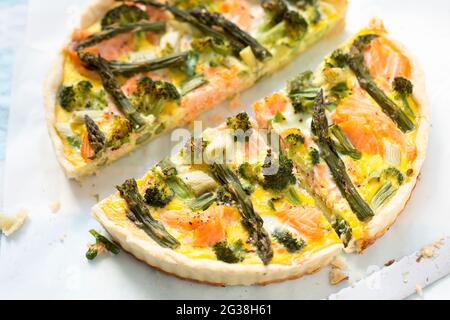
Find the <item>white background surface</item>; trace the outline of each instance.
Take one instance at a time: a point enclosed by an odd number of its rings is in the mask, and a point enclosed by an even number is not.
[[[117,257],[102,257],[90,263],[84,257],[87,243],[93,241],[87,230],[101,227],[90,217],[90,208],[95,202],[94,194],[105,197],[114,191],[114,186],[131,177],[140,177],[148,167],[170,152],[170,135],[164,136],[143,149],[103,170],[97,177],[89,178],[81,184],[67,180],[56,160],[45,127],[42,94],[42,84],[52,59],[76,20],[76,16],[87,2],[78,0],[31,0],[25,45],[17,60],[13,85],[13,98],[9,125],[4,200],[5,212],[12,213],[21,208],[29,209],[29,220],[22,230],[10,238],[0,238],[0,298],[50,298],[203,299],[264,299],[278,299],[325,298],[351,282],[333,287],[328,285],[328,268],[316,274],[292,281],[267,286],[219,288],[182,281],[155,271],[123,252]],[[242,106],[250,107],[252,102],[285,85],[286,80],[307,69],[315,67],[327,53],[368,22],[371,16],[381,17],[392,36],[402,41],[421,61],[425,70],[430,100],[432,125],[427,159],[420,179],[409,203],[395,225],[387,234],[360,256],[347,256],[351,270],[351,280],[358,279],[375,265],[382,266],[386,261],[409,254],[431,241],[450,233],[450,192],[449,188],[450,130],[450,83],[449,76],[450,2],[444,0],[424,1],[350,0],[347,27],[342,34],[316,45],[278,74],[262,81],[254,88],[241,95]],[[425,298],[450,298],[450,277],[425,290]],[[53,214],[48,206],[54,201],[60,201],[62,207],[59,213]],[[225,115],[231,113],[225,107],[208,113]]]

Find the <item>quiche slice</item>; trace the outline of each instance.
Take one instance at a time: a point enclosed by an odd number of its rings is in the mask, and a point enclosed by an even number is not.
[[[228,119],[227,123],[215,128],[205,130],[200,138],[191,138],[177,155],[163,161],[148,171],[141,180],[130,179],[117,187],[118,192],[93,207],[93,214],[117,243],[137,258],[162,271],[183,278],[216,285],[239,285],[264,284],[298,277],[315,271],[332,260],[343,248],[341,240],[320,210],[316,207],[314,199],[296,181],[294,164],[285,154],[276,152],[276,147],[270,147],[245,112]],[[235,134],[240,129],[247,131],[247,135]]]
[[[343,24],[347,0],[288,1],[272,0],[259,1],[247,0],[205,0],[160,2],[148,0],[132,0],[126,1],[96,0],[81,17],[81,25],[73,32],[52,68],[47,82],[45,95],[48,127],[59,160],[70,179],[94,173],[97,169],[128,153],[162,133],[192,121],[202,112],[248,88],[263,76],[273,73],[311,45]]]
[[[290,82],[286,89],[268,97],[254,106],[259,123],[270,127],[282,137],[288,156],[293,160],[309,191],[317,197],[328,209],[328,217],[349,251],[361,251],[385,233],[394,222],[405,206],[415,185],[425,157],[429,127],[429,114],[423,73],[418,63],[403,46],[389,36],[380,20],[373,19],[368,27],[364,28],[326,58],[315,72],[305,72]]]

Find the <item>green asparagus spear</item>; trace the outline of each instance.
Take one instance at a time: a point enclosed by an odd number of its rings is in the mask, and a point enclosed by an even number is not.
[[[111,69],[107,61],[101,57],[91,53],[79,53],[79,57],[86,67],[95,70],[99,75],[105,89],[111,96],[114,100],[118,108],[123,112],[125,116],[130,122],[134,130],[138,131],[144,128],[146,124],[145,120],[132,104],[123,92],[119,84],[115,78]]]
[[[115,75],[119,75],[127,77],[130,77],[136,74],[141,73],[167,68],[179,65],[185,62],[188,56],[188,53],[176,53],[178,54],[169,55],[161,58],[145,61],[130,63],[124,62],[110,61],[108,63],[110,68]]]
[[[142,21],[138,22],[121,25],[110,26],[103,30],[99,32],[93,34],[87,38],[77,43],[75,47],[77,51],[93,46],[99,43],[112,38],[120,34],[127,33],[147,32],[151,31],[158,32],[165,31],[166,26],[165,22],[155,22]]]
[[[273,257],[273,252],[269,235],[263,226],[263,219],[254,211],[252,202],[244,190],[238,178],[232,170],[227,165],[215,163],[210,166],[211,172],[219,183],[220,182],[230,193],[233,196],[239,207],[242,218],[242,222],[244,226],[250,234],[250,241],[256,246],[258,255],[264,264],[267,265]]]
[[[345,165],[336,150],[333,142],[329,135],[328,122],[325,111],[323,91],[322,89],[316,98],[313,110],[312,131],[315,136],[320,149],[321,156],[325,161],[330,169],[335,182],[342,194],[347,200],[352,210],[357,216],[359,220],[366,221],[371,218],[374,214],[370,206],[366,203],[357,190],[347,173]]]
[[[91,158],[95,158],[99,153],[103,151],[106,145],[106,138],[105,136],[98,126],[94,121],[94,120],[87,115],[85,115],[84,119],[86,128],[87,130],[89,143],[94,151],[95,153],[93,157]]]
[[[89,232],[95,237],[96,243],[92,245],[90,245],[88,250],[86,253],[86,258],[89,260],[94,260],[97,256],[99,252],[99,246],[103,247],[108,251],[116,255],[120,253],[120,248],[108,239],[102,235],[97,232],[97,231],[93,229],[89,231]]]
[[[232,22],[224,17],[224,16],[217,12],[213,12],[208,11],[205,7],[200,7],[190,10],[189,13],[202,23],[211,27],[217,27],[222,28],[224,32],[229,38],[233,38],[242,43],[245,47],[250,46],[255,56],[260,60],[265,60],[273,55],[265,48],[255,39]]]
[[[150,236],[156,243],[165,248],[169,248],[173,249],[177,248],[180,244],[172,235],[170,235],[162,224],[153,218],[145,203],[143,198],[139,192],[137,184],[133,178],[124,182],[121,186],[117,186],[121,196],[126,202],[130,211],[126,216]]]
[[[131,0],[130,2],[138,3],[146,5],[151,6],[169,11],[175,18],[181,21],[188,23],[196,28],[203,33],[212,37],[216,39],[218,42],[223,43],[227,42],[227,39],[224,34],[200,22],[188,12],[180,9],[175,6],[171,6],[166,3],[160,3],[156,1],[150,0]],[[235,41],[229,41],[235,53],[239,53],[244,47],[239,43]],[[122,0],[115,0],[118,1],[124,1]]]
[[[356,76],[361,87],[368,92],[371,97],[375,100],[382,109],[397,125],[403,132],[407,132],[416,129],[414,124],[400,107],[385,94],[377,85],[371,75],[364,61],[364,57],[363,53],[365,46],[378,36],[371,34],[367,34],[358,37],[354,42],[350,50],[350,52],[347,58],[347,62],[350,68]]]

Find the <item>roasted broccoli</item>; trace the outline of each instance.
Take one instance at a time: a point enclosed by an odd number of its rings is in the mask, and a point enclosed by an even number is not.
[[[59,102],[62,108],[69,112],[84,109],[102,109],[107,105],[106,98],[106,93],[102,90],[98,92],[93,92],[93,85],[89,81],[83,80],[72,86],[64,86],[60,89],[59,94]]]
[[[346,82],[340,82],[330,88],[329,92],[327,95],[327,101],[328,103],[332,103],[336,105],[342,100],[348,96],[351,92]]]
[[[191,43],[192,48],[197,52],[207,53],[214,52],[224,57],[228,56],[232,54],[232,48],[229,43],[230,42],[222,41],[219,39],[211,37],[205,37],[201,38],[194,38]]]
[[[292,80],[288,82],[288,86],[287,88],[289,97],[296,113],[306,112],[311,110],[314,105],[314,101],[320,89],[313,84],[313,74],[310,70],[302,73],[298,76]]]
[[[233,117],[229,117],[227,120],[227,127],[232,130],[234,130],[235,140],[238,141],[242,141],[248,135],[252,133],[250,130],[252,130],[252,125],[250,121],[249,115],[245,112],[242,112]]]
[[[224,186],[220,186],[217,191],[216,193],[217,195],[217,201],[221,204],[225,205],[229,205],[233,203],[233,201],[234,201],[232,196]]]
[[[269,152],[266,158],[263,166],[263,170],[264,180],[262,184],[265,189],[271,189],[277,191],[281,191],[287,188],[291,184],[293,184],[297,181],[293,173],[293,162],[283,154],[280,154],[277,160],[274,161],[273,156],[271,152]]]
[[[157,208],[162,208],[166,206],[174,197],[174,193],[163,179],[155,175],[155,178],[150,184],[145,193],[145,202],[151,206]]]
[[[292,233],[287,230],[283,230],[277,229],[272,234],[275,239],[286,248],[286,250],[290,253],[294,253],[304,248],[306,244],[305,243],[303,239],[296,239],[293,235]]]
[[[269,0],[262,3],[263,8],[266,14],[266,21],[263,25],[261,34],[258,38],[265,43],[280,43],[289,45],[293,45],[292,40],[296,41],[302,38],[308,30],[308,23],[301,14],[293,10],[289,10],[283,0]]]
[[[109,128],[107,136],[107,146],[112,148],[112,150],[118,149],[125,143],[129,141],[129,136],[132,131],[132,127],[130,122],[125,118],[118,115],[114,115],[110,123],[109,124]]]
[[[231,244],[225,241],[217,242],[213,247],[214,251],[218,260],[231,264],[236,263],[242,262],[245,258],[247,252],[243,246],[243,241],[239,240]]]
[[[405,180],[405,176],[404,175],[401,171],[394,167],[389,167],[382,172],[382,176],[387,180],[391,180],[394,184],[401,185],[402,185]]]
[[[270,20],[265,23],[272,27],[277,24],[283,21],[285,15],[288,11],[288,8],[286,4],[283,0],[263,0],[261,4],[267,16],[266,19],[268,18]]]
[[[107,12],[103,18],[102,17],[101,23],[102,29],[106,28],[113,25],[122,25],[131,23],[135,23],[142,20],[147,20],[149,17],[145,11],[141,9],[136,6],[123,4],[114,8]]]
[[[337,68],[344,68],[347,64],[347,55],[341,50],[343,49],[336,49],[327,60],[327,65],[328,67]]]
[[[312,13],[311,22],[315,24],[316,23],[320,20],[322,16],[318,6],[317,0],[288,0],[291,4],[295,5],[299,8],[303,10],[307,10],[308,8],[312,8]]]
[[[143,77],[137,81],[137,91],[131,95],[131,101],[138,111],[146,116],[151,114],[156,116],[160,114],[168,101],[176,101],[180,99],[180,95],[176,87],[169,83],[157,80],[155,81],[148,77]]]
[[[416,117],[415,116],[414,112],[411,107],[408,101],[408,97],[412,95],[413,91],[413,85],[410,80],[407,79],[403,77],[396,77],[393,81],[392,87],[395,92],[397,96],[403,103],[405,113],[412,118]]]
[[[247,162],[246,162],[242,164],[241,164],[238,169],[239,175],[250,182],[256,182],[260,181],[259,176],[261,172],[261,168],[256,165],[253,165]]]
[[[306,21],[298,12],[294,11],[289,11],[285,14],[284,18],[285,26],[287,35],[292,39],[297,40],[301,39],[306,32],[308,28],[308,24]]]
[[[300,134],[293,133],[286,136],[285,140],[286,144],[290,147],[297,147],[301,145],[304,145],[305,141],[305,138]]]

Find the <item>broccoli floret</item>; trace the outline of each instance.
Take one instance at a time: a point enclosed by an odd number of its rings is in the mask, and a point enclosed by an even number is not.
[[[302,135],[294,133],[293,133],[286,136],[285,141],[289,147],[296,147],[304,144],[305,143],[305,139]]]
[[[151,114],[155,116],[159,115],[162,111],[166,103],[170,101],[175,101],[179,100],[181,96],[175,86],[170,83],[162,81],[154,81],[148,77],[143,77],[137,81],[137,91],[131,95],[131,101],[138,111],[147,116]]]
[[[233,198],[230,192],[223,186],[219,187],[216,193],[217,193],[217,201],[221,204],[225,205],[229,205],[233,203]]]
[[[228,42],[220,41],[219,39],[211,37],[204,37],[202,38],[196,38],[190,43],[193,49],[198,52],[207,53],[214,52],[222,56],[228,56],[232,54],[232,48]]]
[[[283,20],[285,15],[288,11],[288,8],[286,4],[283,0],[265,0],[262,2],[262,6],[264,10],[270,19],[269,24],[272,26],[276,24],[277,24]]]
[[[151,182],[145,193],[145,199],[146,203],[153,207],[158,208],[162,208],[166,206],[174,197],[174,193],[164,180],[158,177],[155,177],[155,180]]]
[[[292,233],[287,230],[284,230],[276,229],[273,234],[273,236],[278,242],[284,246],[289,253],[294,253],[304,248],[306,244],[305,243],[303,239],[296,239],[292,234]]]
[[[316,165],[320,163],[320,154],[318,150],[314,148],[311,147],[310,150],[309,155],[312,165]]]
[[[283,0],[269,0],[263,2],[262,5],[266,15],[266,21],[261,29],[262,33],[259,38],[262,42],[292,45],[292,40],[296,41],[302,38],[308,29],[308,24],[304,17],[294,10],[289,10],[287,6]]]
[[[239,175],[250,182],[255,182],[259,181],[259,175],[261,171],[261,168],[255,165],[253,165],[247,162],[246,162],[242,164],[241,164],[238,169]]]
[[[347,65],[347,61],[348,57],[347,56],[342,50],[343,49],[336,49],[331,55],[328,60],[327,63],[328,66],[334,68],[343,68]]]
[[[243,246],[243,241],[239,240],[231,244],[225,241],[218,242],[214,245],[213,249],[216,255],[217,259],[230,264],[238,263],[243,261],[247,252]]]
[[[112,9],[106,13],[101,22],[102,30],[112,25],[120,25],[132,23],[136,23],[136,22],[149,19],[148,15],[145,11],[141,9],[136,6],[123,4]]]
[[[313,83],[313,73],[310,71],[306,71],[301,74],[292,80],[288,82],[288,86],[287,88],[289,97],[296,113],[305,112],[312,109],[316,97],[320,90]]]
[[[286,32],[288,36],[292,39],[297,40],[301,39],[306,32],[308,28],[308,24],[306,21],[298,12],[294,11],[289,11],[285,14],[284,19],[286,27]]]
[[[83,80],[72,86],[64,86],[60,89],[59,94],[59,102],[62,108],[69,112],[84,109],[102,109],[107,105],[106,98],[106,93],[102,90],[97,93],[93,93],[93,85],[88,81]]]
[[[116,115],[115,115],[109,124],[109,128],[107,136],[107,142],[108,146],[115,150],[121,147],[124,143],[128,142],[130,134],[132,131],[132,127],[130,122],[126,118]]]
[[[389,167],[383,171],[383,175],[385,179],[394,179],[394,181],[391,181],[399,185],[402,185],[405,179],[405,177],[403,173],[401,171],[394,167]]]
[[[321,13],[318,5],[317,0],[288,0],[291,4],[295,5],[299,8],[303,10],[307,10],[309,6],[311,9],[312,7],[312,15],[311,22],[313,23],[317,23],[321,18]]]
[[[229,117],[227,120],[227,126],[229,129],[234,130],[235,137],[235,141],[240,141],[244,140],[245,136],[250,135],[253,133],[248,131],[252,129],[252,125],[250,121],[249,115],[245,112],[243,112],[238,114],[234,117]]]
[[[236,130],[241,130],[245,132],[251,129],[252,127],[249,116],[246,112],[242,112],[233,117],[229,117],[227,120],[227,125],[229,129]]]
[[[269,150],[263,166],[263,170],[264,180],[262,184],[265,189],[271,189],[277,191],[281,191],[287,188],[290,184],[294,184],[296,181],[293,171],[294,166],[292,161],[283,154],[280,154],[278,159],[274,162],[273,156]]]
[[[327,96],[327,102],[332,103],[336,104],[350,94],[350,90],[348,87],[346,82],[340,82],[332,87],[329,91],[328,95]]]
[[[407,79],[403,77],[396,77],[393,82],[393,89],[397,92],[401,94],[407,95],[411,95],[413,92],[413,86],[411,82]]]
[[[405,113],[412,118],[416,117],[415,116],[414,112],[411,107],[408,101],[408,97],[412,95],[413,91],[413,85],[410,80],[407,79],[403,77],[396,77],[393,81],[392,86],[397,96],[400,100],[402,100]]]

